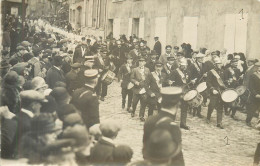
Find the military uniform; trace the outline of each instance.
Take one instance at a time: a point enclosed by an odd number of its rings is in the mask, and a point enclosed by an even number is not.
[[[100,122],[99,117],[99,103],[98,98],[94,93],[94,85],[85,84],[83,88],[78,89],[73,92],[72,97],[71,103],[74,104],[77,109],[81,112],[82,119],[84,122],[87,128],[89,128],[94,125],[99,123]],[[98,71],[94,70],[90,69],[92,70],[87,70],[84,72],[84,76],[88,78],[87,79],[93,78],[97,79],[96,78],[98,74]]]

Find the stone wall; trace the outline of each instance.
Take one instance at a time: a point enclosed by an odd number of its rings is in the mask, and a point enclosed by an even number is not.
[[[166,36],[166,44],[179,45],[183,42],[184,17],[198,17],[197,34],[197,49],[200,47],[206,47],[212,50],[222,50],[224,47],[225,34],[226,18],[226,14],[232,14],[241,15],[240,11],[243,10],[245,16],[248,12],[248,17],[246,35],[246,56],[251,57],[260,58],[260,46],[259,48],[260,40],[259,38],[260,34],[260,3],[256,0],[127,0],[120,2],[112,2],[112,0],[108,0],[107,11],[108,20],[109,19],[121,18],[120,29],[120,34],[128,34],[128,29],[129,27],[128,22],[129,18],[140,18],[144,17],[145,21],[144,22],[144,38],[148,41],[148,45],[153,46],[154,43],[153,38],[155,34],[155,25],[156,17],[167,17]]]

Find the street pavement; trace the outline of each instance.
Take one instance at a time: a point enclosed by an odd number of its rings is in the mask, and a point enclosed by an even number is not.
[[[182,130],[183,150],[185,162],[187,166],[251,166],[253,162],[253,156],[258,142],[260,142],[260,133],[255,129],[247,127],[244,121],[246,117],[244,113],[237,112],[238,121],[235,121],[228,116],[223,115],[223,124],[225,129],[221,130],[216,127],[216,113],[212,113],[211,123],[207,124],[205,119],[207,110],[207,108],[203,108],[202,114],[204,115],[204,118],[200,119],[189,114],[187,119],[187,123],[190,127],[190,131]],[[130,115],[126,110],[122,110],[121,105],[121,90],[119,82],[113,82],[108,89],[108,96],[106,97],[104,102],[100,101],[100,117],[101,121],[105,119],[112,119],[118,122],[121,126],[121,130],[115,141],[118,144],[125,144],[130,146],[134,150],[134,155],[132,161],[142,160],[142,148],[143,126],[144,122],[140,122],[137,116],[132,119]],[[177,121],[179,124],[180,117],[180,113],[178,110]],[[256,124],[256,118],[252,123]],[[136,115],[138,115],[138,107]]]

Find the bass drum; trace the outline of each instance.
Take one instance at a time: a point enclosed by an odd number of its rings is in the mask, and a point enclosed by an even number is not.
[[[189,105],[193,108],[199,107],[202,103],[203,102],[203,98],[201,94],[198,94],[200,93],[196,90],[193,90],[189,91],[184,95],[183,100],[187,102],[188,104]]]
[[[114,81],[116,74],[113,72],[109,70],[102,76],[101,81],[106,84],[109,85]]]

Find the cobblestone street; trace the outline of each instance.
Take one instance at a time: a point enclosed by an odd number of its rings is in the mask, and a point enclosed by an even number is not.
[[[216,114],[213,113],[211,124],[206,123],[205,119],[194,118],[189,114],[187,124],[191,127],[190,131],[182,130],[183,148],[185,162],[187,166],[198,166],[196,165],[205,166],[251,166],[253,162],[253,157],[257,143],[260,139],[259,131],[252,128],[246,127],[244,120],[246,115],[239,112],[236,114],[240,121],[234,121],[229,117],[225,116],[223,120],[224,130],[221,130],[215,127],[216,119]],[[139,121],[138,116],[131,118],[129,113],[121,109],[121,89],[119,83],[113,82],[108,89],[108,95],[104,102],[100,102],[100,111],[101,121],[105,119],[112,119],[117,121],[123,127],[115,141],[119,144],[128,144],[134,151],[134,156],[132,161],[136,161],[142,159],[142,151],[141,153],[143,130],[143,123]],[[205,107],[202,114],[206,116],[207,109]],[[177,122],[179,122],[179,113],[178,111]]]

